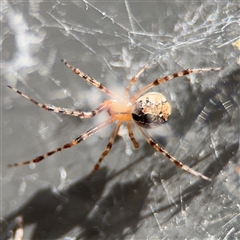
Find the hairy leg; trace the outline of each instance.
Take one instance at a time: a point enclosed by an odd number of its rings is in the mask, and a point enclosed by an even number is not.
[[[107,145],[104,151],[101,155],[98,161],[95,165],[92,171],[92,173],[96,172],[99,168],[101,163],[102,163],[102,161],[107,154],[108,154],[111,149],[118,132],[120,127],[122,123],[123,122],[118,122],[114,129]]]
[[[160,146],[150,137],[136,124],[135,124],[140,131],[143,135],[149,144],[159,152],[160,152],[165,156],[173,163],[178,167],[179,167],[188,172],[196,176],[208,181],[211,181],[211,179],[204,175],[196,171],[179,161],[171,155],[165,150]]]
[[[31,160],[18,163],[9,164],[8,166],[11,167],[16,166],[25,165],[33,163],[37,163],[58,152],[59,152],[64,149],[70,148],[78,144],[93,134],[99,131],[114,121],[112,119],[108,119],[108,120],[104,122],[99,125],[92,128],[70,142],[65,144],[60,147],[53,150],[37,157]]]
[[[54,105],[40,103],[40,102],[34,99],[23,93],[17,89],[8,85],[8,87],[26,99],[31,102],[44,109],[48,111],[51,111],[56,113],[60,113],[68,115],[75,116],[82,118],[91,118],[96,115],[98,114],[107,108],[109,104],[108,105],[109,101],[107,100],[105,101],[101,104],[94,110],[89,112],[82,112],[65,108],[53,106]]]

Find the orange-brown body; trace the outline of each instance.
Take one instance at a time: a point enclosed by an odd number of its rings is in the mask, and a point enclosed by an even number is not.
[[[171,108],[170,104],[166,100],[165,96],[157,92],[149,92],[137,99],[137,101],[133,103],[129,100],[122,101],[114,100],[107,100],[108,109],[108,113],[114,121],[120,121],[122,122],[134,120],[139,126],[146,128],[150,128],[155,127],[167,121],[171,113]]]

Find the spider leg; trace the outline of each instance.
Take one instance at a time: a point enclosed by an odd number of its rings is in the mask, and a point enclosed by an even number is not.
[[[86,74],[78,68],[76,68],[70,65],[69,63],[62,59],[61,61],[70,69],[77,75],[84,79],[89,83],[98,88],[107,95],[111,97],[116,100],[118,100],[120,99],[116,94],[109,90],[96,80],[97,79],[92,78]]]
[[[143,66],[140,70],[130,81],[125,90],[124,94],[128,96],[129,96],[129,92],[132,85],[133,87],[133,85],[137,80],[139,77],[145,70],[150,64],[150,62],[147,63],[147,64]]]
[[[136,124],[135,124],[140,131],[143,135],[149,144],[159,152],[160,152],[165,156],[178,167],[179,167],[188,172],[196,176],[208,181],[211,181],[211,179],[204,175],[196,171],[179,161],[171,155],[165,150],[160,146],[150,137]]]
[[[154,87],[159,85],[164,82],[166,82],[172,79],[183,76],[195,73],[198,73],[212,71],[219,71],[222,69],[220,68],[203,68],[201,69],[188,69],[172,74],[157,79],[152,82],[139,90],[133,97],[132,100],[132,102],[135,102],[139,97],[141,95],[148,90]]]
[[[108,107],[108,100],[105,101],[101,104],[94,110],[90,112],[81,112],[73,110],[67,108],[57,107],[49,104],[45,104],[41,103],[38,101],[33,99],[27,95],[23,93],[17,89],[8,85],[7,85],[8,87],[29,101],[44,109],[48,111],[52,111],[56,113],[60,113],[68,115],[75,116],[82,118],[91,118],[96,115],[98,114]]]
[[[92,174],[98,170],[101,163],[104,158],[109,152],[111,149],[118,132],[120,127],[122,123],[123,122],[118,122],[114,129],[107,145],[104,151],[101,155],[98,161],[95,165],[93,169],[91,174]]]
[[[97,132],[102,129],[114,121],[111,119],[109,119],[99,125],[92,128],[87,131],[81,135],[70,142],[65,144],[60,147],[53,150],[49,152],[37,157],[34,159],[28,161],[17,163],[9,164],[8,166],[10,167],[24,165],[35,163],[39,162],[56,153],[59,152],[64,149],[70,148],[78,144],[93,134]]]
[[[134,147],[137,148],[139,147],[139,145],[134,136],[131,124],[130,120],[129,122],[128,120],[127,125],[129,136],[130,138],[133,143]]]

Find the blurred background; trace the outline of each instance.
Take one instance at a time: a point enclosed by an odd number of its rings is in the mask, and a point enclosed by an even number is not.
[[[9,239],[16,227],[15,219],[19,216],[23,217],[24,239],[239,239],[240,203],[240,162],[239,157],[240,115],[239,111],[240,97],[240,42],[239,1],[177,1],[173,2],[159,1],[61,1],[2,1],[1,98],[2,102],[1,213],[1,239]],[[88,175],[105,148],[114,125],[108,127],[74,147],[56,154],[38,164],[7,169],[7,164],[28,160],[69,142],[90,128],[104,121],[108,115],[102,114],[91,119],[82,119],[46,111],[31,103],[7,88],[7,83],[41,102],[78,110],[91,111],[107,98],[102,92],[86,83],[62,64],[61,58],[81,69],[110,89],[120,94],[131,78],[148,62],[152,62],[133,87],[133,92],[157,78],[188,68],[221,67],[221,72],[208,72],[175,79],[153,89],[166,95],[172,107],[172,113],[168,122],[158,128],[147,131],[162,147],[182,162],[211,178],[212,182],[206,182],[178,168],[160,153],[156,153],[139,132],[133,130],[140,145],[139,149],[134,149],[125,127],[122,128],[110,153],[104,160],[99,171],[89,180]]]

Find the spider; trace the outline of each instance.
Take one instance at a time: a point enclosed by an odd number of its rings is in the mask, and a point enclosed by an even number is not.
[[[70,142],[63,145],[53,150],[31,160],[18,163],[8,164],[9,167],[29,164],[39,162],[56,153],[64,149],[71,148],[112,123],[116,123],[115,127],[111,135],[108,143],[94,167],[92,173],[98,170],[102,161],[111,149],[120,127],[126,121],[129,136],[135,148],[140,147],[134,136],[132,128],[132,122],[142,134],[148,143],[156,150],[161,153],[177,166],[190,173],[205,180],[211,181],[211,179],[187,166],[175,158],[164,149],[141,128],[152,128],[166,122],[171,113],[171,107],[164,96],[160,93],[156,92],[147,92],[148,90],[172,79],[186,75],[210,71],[219,71],[221,68],[212,68],[188,69],[172,74],[157,79],[138,90],[131,98],[130,94],[130,90],[139,77],[151,63],[149,62],[144,66],[143,66],[137,74],[133,77],[125,88],[123,96],[119,96],[108,89],[96,80],[89,76],[79,69],[74,67],[64,60],[61,60],[69,69],[92,85],[98,88],[110,98],[101,103],[95,110],[88,112],[83,112],[41,103],[33,99],[15,88],[8,85],[8,87],[29,101],[46,110],[82,118],[91,118],[105,110],[109,116],[107,120],[98,125],[93,127]]]

